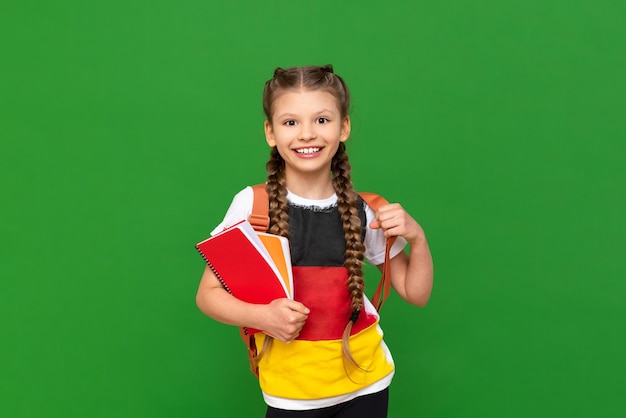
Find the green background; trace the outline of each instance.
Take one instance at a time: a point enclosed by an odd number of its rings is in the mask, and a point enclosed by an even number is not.
[[[210,417],[263,416],[264,406],[236,330],[208,319],[195,307],[195,293],[204,264],[193,247],[220,221],[234,194],[246,185],[264,181],[268,151],[262,132],[261,90],[276,66],[332,63],[353,92],[352,136],[348,144],[356,187],[402,203],[427,231],[437,270],[432,298],[425,310],[409,306],[394,294],[383,308],[383,326],[398,369],[391,391],[390,417],[621,417],[626,415],[624,342],[625,214],[626,2],[605,0],[451,1],[428,2],[142,1],[70,2],[4,2],[0,9],[0,235],[0,415],[8,417]]]

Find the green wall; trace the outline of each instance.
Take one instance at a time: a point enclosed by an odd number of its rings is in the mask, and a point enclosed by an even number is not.
[[[7,2],[0,9],[0,411],[6,417],[210,417],[263,416],[264,405],[235,329],[214,322],[197,311],[194,298],[204,263],[193,247],[219,222],[234,193],[246,185],[263,181],[268,153],[262,132],[261,89],[276,66],[332,63],[353,89],[353,133],[348,145],[356,188],[378,192],[402,204],[421,222],[429,237],[437,271],[432,299],[424,310],[406,305],[394,294],[383,310],[383,326],[398,367],[391,394],[390,417],[621,417],[625,415],[624,303],[626,270],[624,261],[626,58],[625,3],[616,1],[498,1],[382,2],[130,1],[70,2]]]

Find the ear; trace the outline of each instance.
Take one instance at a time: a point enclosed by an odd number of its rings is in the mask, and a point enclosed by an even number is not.
[[[351,129],[350,119],[347,115],[342,122],[341,127],[340,142],[344,142],[349,138]]]
[[[268,120],[267,119],[264,123],[264,128],[267,144],[271,147],[277,146],[274,138],[274,132],[272,126]]]

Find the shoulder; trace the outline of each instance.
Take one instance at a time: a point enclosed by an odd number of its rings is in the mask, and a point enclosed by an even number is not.
[[[251,205],[253,198],[254,194],[252,186],[246,186],[246,187],[234,195],[233,199],[232,204],[246,204]]]
[[[363,205],[368,225],[375,219],[376,210],[381,206],[389,203],[386,199],[380,195],[370,192],[358,192],[359,197],[363,201]]]
[[[358,192],[359,196],[364,200],[366,204],[375,210],[380,206],[390,203],[384,197],[378,194],[370,192]]]
[[[254,192],[252,186],[247,186],[235,194],[230,205],[227,213],[233,210],[241,211],[244,210],[251,211],[254,197]]]
[[[252,210],[254,195],[253,190],[251,186],[247,186],[235,194],[229,207],[222,221],[214,229],[211,233],[212,235],[240,221],[248,218]]]

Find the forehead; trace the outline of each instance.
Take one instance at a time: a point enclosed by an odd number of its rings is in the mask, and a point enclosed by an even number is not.
[[[315,113],[324,110],[340,113],[339,107],[336,98],[330,92],[323,90],[288,90],[278,94],[274,99],[273,104],[273,112],[274,116],[284,113],[302,114]]]

